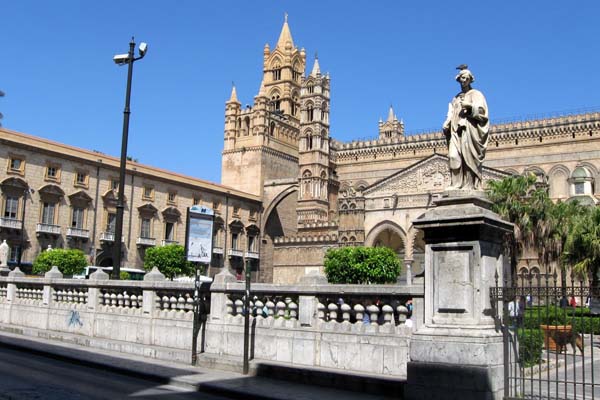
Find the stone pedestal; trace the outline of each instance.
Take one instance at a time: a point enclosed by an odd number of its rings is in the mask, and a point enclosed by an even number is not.
[[[415,227],[423,230],[426,245],[425,264],[425,322],[413,335],[407,373],[408,382],[405,394],[407,399],[503,399],[503,356],[502,335],[495,325],[491,307],[489,290],[495,283],[495,275],[501,280],[506,267],[503,255],[503,245],[506,233],[513,233],[513,227],[490,210],[491,203],[486,199],[483,192],[454,191],[445,193],[446,196],[436,202],[437,207],[426,213],[414,222]]]

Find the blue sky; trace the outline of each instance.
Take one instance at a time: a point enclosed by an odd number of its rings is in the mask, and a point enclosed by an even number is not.
[[[600,108],[600,3],[596,1],[505,1],[476,3],[439,1],[261,1],[103,1],[59,0],[55,1],[5,0],[1,6],[2,33],[0,37],[0,87],[7,95],[0,102],[6,128],[113,155],[119,156],[127,68],[113,65],[112,55],[127,52],[130,36],[150,44],[146,58],[135,65],[129,147],[129,154],[147,164],[217,182],[220,178],[220,155],[223,145],[224,106],[234,80],[241,104],[250,104],[258,91],[262,72],[262,52],[265,43],[276,44],[286,11],[295,44],[306,49],[310,69],[317,51],[322,72],[331,74],[331,135],[342,141],[376,136],[379,117],[385,117],[391,103],[409,132],[438,128],[443,121],[450,98],[459,90],[454,78],[456,65],[467,63],[476,76],[475,86],[486,94],[492,121],[587,108]]]

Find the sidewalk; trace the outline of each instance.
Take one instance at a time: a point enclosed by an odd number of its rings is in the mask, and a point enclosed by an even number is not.
[[[280,399],[299,400],[382,400],[391,398],[367,394],[273,379],[260,376],[245,376],[238,373],[185,365],[109,351],[95,351],[89,348],[72,344],[67,345],[48,340],[33,338],[6,332],[0,332],[0,345],[27,351],[54,358],[101,369],[106,369],[126,375],[149,380],[162,384],[167,384],[236,399],[276,400]],[[399,393],[395,399],[401,399],[403,394]]]

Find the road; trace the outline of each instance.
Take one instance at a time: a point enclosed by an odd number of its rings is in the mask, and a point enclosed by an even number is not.
[[[224,400],[226,398],[197,392],[189,389],[160,384],[153,381],[123,375],[50,358],[39,355],[0,346],[0,400],[71,400],[122,399],[189,400],[193,399],[208,400]]]

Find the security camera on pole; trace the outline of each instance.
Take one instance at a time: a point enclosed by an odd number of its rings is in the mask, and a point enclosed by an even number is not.
[[[113,56],[113,61],[118,65],[128,65],[128,71],[126,95],[123,126],[120,166],[117,210],[114,239],[113,279],[119,280],[120,276],[122,239],[123,222],[124,208],[124,193],[127,152],[130,109],[130,102],[132,75],[134,62],[143,58],[146,54],[148,47],[146,43],[141,43],[139,47],[139,58],[134,56],[135,43],[133,36],[129,45],[129,52],[126,54],[121,54]]]

